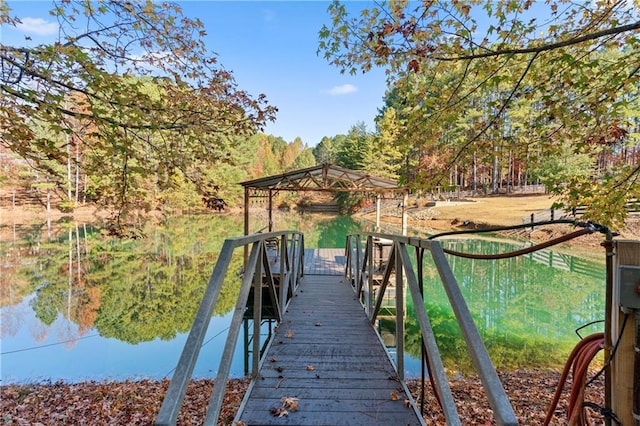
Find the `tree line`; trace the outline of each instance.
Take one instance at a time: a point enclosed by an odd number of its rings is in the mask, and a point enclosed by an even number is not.
[[[625,200],[640,196],[639,106],[640,70],[640,26],[638,2],[623,1],[572,2],[568,0],[530,1],[491,0],[419,2],[399,1],[382,2],[356,12],[345,2],[334,1],[329,8],[331,22],[320,30],[319,53],[344,73],[366,72],[375,67],[383,67],[389,75],[389,89],[377,120],[381,155],[396,166],[399,179],[417,189],[432,190],[436,185],[485,186],[493,193],[525,182],[540,181],[561,198],[560,204],[567,208],[585,205],[590,218],[609,224],[623,222]]]
[[[328,24],[320,29],[318,52],[342,72],[355,73],[382,66],[388,73],[388,88],[372,130],[358,122],[344,135],[325,136],[312,150],[299,138],[291,142],[261,132],[266,123],[275,119],[277,109],[261,94],[255,96],[239,89],[234,80],[203,43],[204,29],[200,20],[184,17],[178,4],[152,2],[118,2],[107,0],[92,4],[77,0],[54,2],[51,14],[59,21],[59,39],[51,44],[29,47],[0,44],[1,76],[0,133],[2,150],[18,155],[28,167],[29,178],[14,170],[15,162],[4,162],[4,178],[20,179],[41,191],[57,191],[63,199],[62,208],[70,209],[82,202],[91,202],[115,212],[114,223],[127,222],[130,211],[187,211],[202,205],[205,197],[222,197],[232,204],[241,200],[239,181],[327,162],[397,180],[417,192],[428,194],[439,188],[462,188],[492,194],[539,182],[559,196],[563,207],[588,206],[586,216],[608,225],[624,221],[624,204],[628,198],[640,198],[639,104],[640,44],[637,4],[625,1],[576,3],[565,0],[541,2],[486,1],[380,2],[365,10],[335,1],[328,7]],[[6,2],[0,9],[0,25],[18,25]]]

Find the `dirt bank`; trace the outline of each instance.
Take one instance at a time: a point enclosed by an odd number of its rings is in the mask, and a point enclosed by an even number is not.
[[[544,194],[533,194],[529,195],[516,195],[469,198],[463,201],[439,202],[429,206],[423,201],[414,202],[408,211],[409,217],[408,225],[411,230],[431,235],[453,230],[484,229],[495,227],[518,225],[529,222],[532,213],[537,217],[543,217],[543,212],[548,213],[554,202],[554,198]],[[501,231],[500,234],[519,239],[542,242],[565,235],[576,230],[572,225],[547,225],[534,228],[533,230],[529,228],[515,231]],[[565,247],[570,247],[594,256],[592,252],[601,250],[600,245],[605,238],[603,234],[595,233],[582,236],[562,244]],[[617,230],[620,239],[640,239],[640,217],[629,218],[624,229]],[[382,209],[381,222],[399,228],[401,220],[399,209]],[[361,216],[375,223],[375,212],[369,212]]]

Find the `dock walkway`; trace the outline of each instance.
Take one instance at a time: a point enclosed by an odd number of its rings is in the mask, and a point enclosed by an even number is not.
[[[305,275],[281,322],[268,349],[257,380],[252,383],[238,416],[244,425],[371,425],[375,424],[396,425],[418,425],[423,423],[415,407],[407,396],[405,386],[400,382],[385,348],[369,321],[350,284],[344,276],[333,275],[333,271],[345,268],[339,265],[342,254],[315,249],[305,253],[305,263],[324,265],[330,275]],[[338,269],[331,269],[331,259],[338,264]],[[304,270],[320,273],[322,268]]]

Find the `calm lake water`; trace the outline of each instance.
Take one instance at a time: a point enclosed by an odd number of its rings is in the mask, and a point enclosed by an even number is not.
[[[62,222],[49,229],[44,223],[25,226],[3,226],[0,243],[0,339],[1,384],[49,380],[53,381],[112,380],[170,377],[177,362],[210,274],[224,239],[242,234],[242,219],[221,214],[173,218],[158,226],[149,226],[144,239],[120,240],[108,236],[90,224]],[[494,362],[499,369],[560,366],[579,339],[574,330],[584,325],[602,319],[604,310],[604,265],[546,250],[532,255],[500,261],[472,260],[449,257],[452,267]],[[425,267],[425,303],[447,367],[465,372],[469,370],[470,361],[434,266],[426,262]],[[370,229],[371,224],[361,224],[348,217],[306,216],[277,216],[275,229],[295,229],[304,232],[306,247],[343,247],[346,234]],[[230,272],[226,278],[219,306],[214,313],[193,377],[212,377],[216,374],[239,284],[238,274]],[[522,244],[491,239],[467,238],[443,241],[443,245],[461,251],[480,253],[496,253],[510,250]],[[414,306],[409,302],[406,324],[407,375],[419,375],[420,344]],[[242,336],[235,353],[232,376],[244,376],[245,354]],[[381,321],[378,328],[393,347],[393,321]],[[580,332],[585,335],[602,329],[602,324],[595,323]],[[233,259],[232,271],[239,271],[242,259]]]

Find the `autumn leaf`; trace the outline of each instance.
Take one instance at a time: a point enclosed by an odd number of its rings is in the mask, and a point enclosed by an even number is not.
[[[306,370],[309,371],[314,371],[315,369],[316,368],[312,365],[310,364],[306,366]]]
[[[161,381],[148,380],[104,383],[86,382],[76,384],[48,383],[0,386],[0,411],[5,424],[58,424],[62,413],[67,416],[68,424],[87,424],[86,418],[91,418],[93,424],[153,424],[169,382],[167,378]],[[521,425],[532,425],[543,424],[547,409],[560,375],[559,371],[531,370],[518,370],[499,374]],[[451,388],[458,404],[462,424],[469,425],[491,424],[493,413],[488,404],[479,377],[472,376],[451,379]],[[206,397],[212,394],[213,380],[192,380],[189,385],[177,424],[202,424],[206,413]],[[230,380],[227,385],[219,424],[231,424],[249,383],[245,380]],[[425,423],[438,425],[446,423],[429,383],[425,383]],[[586,400],[600,405],[604,404],[604,380],[601,376],[586,391]],[[408,380],[407,385],[414,399],[421,393],[421,380]],[[560,409],[554,413],[551,424],[567,424],[566,410]],[[593,424],[604,424],[604,420],[599,413],[588,412]],[[564,392],[558,407],[566,407],[569,399],[569,392]],[[286,378],[280,378],[275,388],[279,389]],[[81,406],[75,405],[72,401],[83,401]],[[120,403],[117,412],[112,408]],[[405,396],[398,390],[398,398]]]
[[[293,338],[295,333],[294,332],[293,330],[289,330],[285,333],[285,337],[288,338]]]
[[[281,401],[283,405],[283,408],[290,410],[292,412],[294,412],[298,410],[299,402],[298,398],[294,397],[283,397],[282,396]]]
[[[288,416],[288,411],[285,409],[281,407],[279,408],[275,407],[271,407],[270,411],[273,416],[276,417],[281,417]]]
[[[396,401],[399,400],[400,396],[399,395],[396,391],[392,391],[390,395],[392,401]]]

